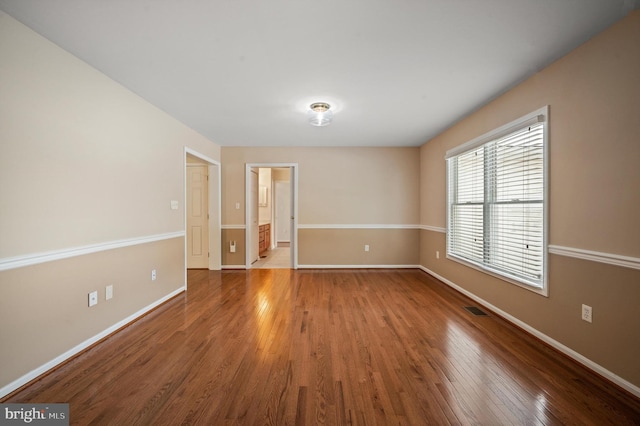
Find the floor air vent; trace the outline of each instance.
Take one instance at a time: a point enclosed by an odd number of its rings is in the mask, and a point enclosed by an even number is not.
[[[486,313],[477,307],[473,307],[473,306],[471,307],[464,307],[464,309],[465,309],[471,313],[476,316],[487,316],[487,313]]]

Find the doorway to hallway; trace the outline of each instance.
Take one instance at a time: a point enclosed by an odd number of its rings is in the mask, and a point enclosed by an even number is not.
[[[246,163],[245,193],[246,197],[246,218],[248,218],[246,226],[246,268],[290,268],[297,269],[297,167],[297,163]]]

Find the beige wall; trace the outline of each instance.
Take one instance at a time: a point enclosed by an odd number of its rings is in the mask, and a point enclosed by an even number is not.
[[[0,388],[36,368],[50,361],[82,342],[87,340],[181,287],[184,279],[184,238],[175,238],[152,243],[111,250],[0,272],[0,325],[1,329],[0,360]],[[88,292],[98,290],[99,301],[97,306],[88,307]],[[106,285],[113,285],[113,298],[107,301],[104,296]],[[157,270],[157,279],[151,282],[150,275],[152,268]]]
[[[223,225],[240,225],[245,223],[244,213],[245,163],[297,163],[299,179],[298,186],[299,205],[298,224],[303,225],[417,225],[419,218],[419,148],[310,148],[294,147],[268,148],[222,147],[223,211]],[[361,230],[357,233],[363,244],[354,245],[348,251],[341,244],[352,233],[350,229],[334,230],[330,232],[310,232],[313,230],[300,230],[299,235],[300,258],[298,263],[308,265],[327,265],[366,264],[370,260],[378,263],[374,254],[363,258],[365,241],[376,241],[376,246],[401,246],[403,250],[385,258],[385,264],[416,264],[418,250],[418,231],[406,232],[400,229]],[[225,254],[222,259],[229,261],[230,254]],[[235,209],[237,201],[242,208]],[[244,245],[244,240],[238,240],[238,244]]]
[[[304,266],[311,265],[322,265],[337,266],[344,265],[407,266],[418,265],[419,257],[420,231],[416,229],[300,229],[299,234],[299,264]],[[364,251],[364,245],[369,245],[369,252]]]
[[[430,141],[421,148],[421,224],[443,228],[446,224],[445,152],[450,149],[545,105],[550,105],[550,197],[549,244],[640,258],[640,141],[640,47],[640,10],[636,12]],[[640,387],[640,323],[637,312],[640,295],[640,271],[555,255],[549,257],[549,297],[546,298],[445,259],[445,234],[423,230],[421,238],[421,264],[634,384]],[[580,320],[582,303],[592,306],[594,319],[592,325]],[[434,257],[437,249],[441,254],[439,261]]]
[[[0,198],[3,202],[0,226],[0,258],[179,230],[183,229],[183,169],[185,145],[214,158],[219,158],[219,148],[198,134],[0,11],[0,92],[0,139],[1,143],[0,174],[3,182],[14,182],[20,184],[0,186]],[[180,210],[169,209],[171,199],[180,201]]]
[[[244,267],[246,262],[245,241],[245,229],[223,229],[222,232],[222,265],[240,267]],[[232,241],[236,241],[236,253],[230,253],[230,244]]]
[[[13,261],[45,252],[64,253],[72,248],[100,245],[115,241],[178,233],[169,239],[12,269],[0,272],[0,366],[0,388],[161,298],[184,286],[184,239],[178,235],[184,231],[184,146],[215,159],[220,159],[219,147],[0,11],[0,195],[0,263],[4,268]],[[98,290],[100,302],[97,307],[87,308],[88,291]],[[105,285],[114,285],[114,300],[104,302]],[[158,281],[149,282],[152,265],[158,272]],[[179,200],[179,210],[170,210],[170,200]],[[43,342],[36,349],[33,342]]]

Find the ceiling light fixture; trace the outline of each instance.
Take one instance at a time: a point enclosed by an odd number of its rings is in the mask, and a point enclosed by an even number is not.
[[[310,109],[308,112],[308,119],[310,124],[314,126],[325,126],[330,124],[332,120],[333,114],[328,103],[321,102],[317,102],[310,105]]]

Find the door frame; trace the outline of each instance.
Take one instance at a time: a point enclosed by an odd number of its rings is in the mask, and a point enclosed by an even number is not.
[[[250,208],[248,210],[249,214],[246,221],[246,231],[253,245],[247,245],[247,253],[249,261],[249,264],[253,264],[260,259],[260,251],[259,244],[254,244],[253,241],[254,236],[259,241],[259,229],[260,225],[259,220],[260,216],[259,211],[259,205],[254,202],[247,204]],[[249,192],[247,195],[250,200],[254,201],[259,198],[259,168],[255,168],[251,167],[249,175],[250,179],[249,184]],[[253,221],[255,213],[255,225]]]
[[[209,201],[208,209],[209,215],[209,261],[208,270],[221,270],[221,210],[221,163],[197,151],[185,146],[183,155],[184,165],[184,173],[183,228],[185,233],[184,242],[184,259],[185,289],[187,284],[187,245],[188,241],[187,218],[187,156],[188,154],[204,161],[208,165],[209,179],[208,191]],[[212,184],[211,177],[215,177],[216,182]]]
[[[252,168],[290,168],[291,171],[290,176],[292,189],[291,196],[291,206],[292,214],[290,251],[291,255],[290,263],[292,269],[298,269],[298,163],[245,163],[245,269],[251,269],[251,257],[250,253],[251,241],[250,223],[251,211],[253,201],[250,196],[250,174]]]

